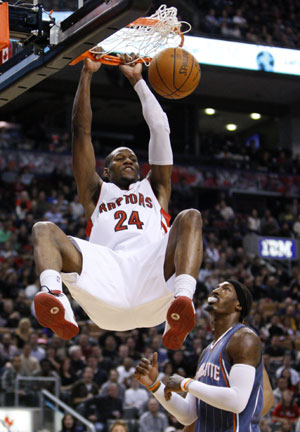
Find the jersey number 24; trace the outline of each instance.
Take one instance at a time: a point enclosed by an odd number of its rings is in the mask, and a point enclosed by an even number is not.
[[[137,230],[138,229],[143,229],[143,227],[144,223],[140,220],[138,211],[132,211],[127,223],[127,214],[124,210],[120,210],[115,212],[114,217],[118,221],[114,229],[116,232],[128,229],[128,225],[136,225]]]

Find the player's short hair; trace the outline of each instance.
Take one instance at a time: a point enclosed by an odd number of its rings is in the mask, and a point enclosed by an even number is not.
[[[253,301],[253,298],[251,293],[249,289],[243,284],[238,281],[229,278],[228,282],[234,286],[237,296],[237,297],[242,308],[240,315],[240,322],[242,322],[246,316],[250,313]]]
[[[115,154],[116,150],[121,149],[127,149],[133,152],[134,153],[132,149],[131,148],[122,146],[123,147],[119,147],[115,149],[106,156],[105,161],[105,165],[104,163],[105,168],[109,168],[111,162],[116,153]]]
[[[110,154],[109,153],[105,159],[105,168],[108,168],[110,165],[112,159],[114,155],[112,151]]]

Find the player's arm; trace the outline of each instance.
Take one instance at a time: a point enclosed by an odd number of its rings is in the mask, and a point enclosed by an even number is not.
[[[274,405],[274,396],[268,374],[264,365],[263,370],[263,374],[264,394],[264,403],[262,411],[262,416],[265,416],[270,410]]]
[[[175,395],[171,393],[185,391],[204,402],[220,409],[238,414],[244,410],[249,400],[255,379],[256,367],[259,365],[261,357],[261,342],[257,335],[253,332],[245,328],[235,333],[230,340],[227,346],[226,352],[233,365],[230,371],[229,376],[224,378],[228,379],[229,387],[224,387],[209,385],[189,378],[185,379],[176,374],[170,377],[164,391],[166,400],[168,400]]]
[[[77,185],[78,192],[81,203],[84,207],[87,219],[89,219],[94,210],[102,182],[102,180],[96,172],[96,162],[94,150],[91,139],[91,130],[92,114],[90,100],[90,89],[92,76],[100,67],[101,63],[86,59],[82,70],[79,83],[73,104],[72,121],[72,136],[73,158],[73,170]]]
[[[138,63],[134,65],[128,65],[124,64],[119,67],[136,91],[140,99],[142,105],[143,115],[150,131],[149,152],[149,163],[151,168],[148,174],[148,178],[162,208],[168,212],[168,204],[171,193],[171,177],[173,161],[173,157],[170,140],[170,130],[167,115],[165,114],[156,98],[150,90],[146,83],[142,78],[142,65]],[[128,56],[123,57],[124,62],[129,61]]]
[[[167,401],[164,396],[164,384],[158,380],[158,370],[157,353],[154,353],[152,363],[148,358],[143,358],[136,367],[135,378],[152,393],[152,394],[168,412],[175,416],[180,423],[187,426],[192,424],[196,421],[197,417],[196,402],[195,397],[189,394],[184,398],[176,394],[174,394],[171,400]],[[193,431],[188,429],[187,431],[191,432]]]

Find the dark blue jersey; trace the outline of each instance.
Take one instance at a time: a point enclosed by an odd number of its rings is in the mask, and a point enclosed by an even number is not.
[[[197,399],[197,406],[198,418],[195,428],[195,432],[259,432],[259,423],[263,406],[263,367],[262,360],[256,370],[254,385],[246,408],[239,415],[234,413],[216,408],[204,402]],[[245,326],[241,324],[236,324],[226,332],[215,342],[208,346],[202,355],[196,377],[199,381],[212,386],[229,387],[229,375],[232,365],[228,359],[226,353],[226,347],[231,337],[236,331]]]

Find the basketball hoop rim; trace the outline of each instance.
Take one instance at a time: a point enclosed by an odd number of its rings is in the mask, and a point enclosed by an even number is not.
[[[85,59],[85,58],[89,58],[94,61],[97,61],[103,64],[114,66],[119,66],[122,62],[119,56],[115,55],[113,53],[105,54],[100,58],[96,60],[93,51],[97,46],[87,51],[69,63],[72,66]],[[125,26],[128,28],[135,28],[139,26],[147,27],[153,27],[157,25],[161,20],[148,17],[141,17]],[[178,46],[180,48],[182,48],[184,44],[184,34],[190,31],[191,25],[187,22],[183,21],[177,24],[187,24],[188,28],[186,31],[182,32],[179,27],[175,26],[172,30],[180,36],[180,42]],[[143,63],[148,67],[153,57],[145,56],[137,60],[138,63]]]

